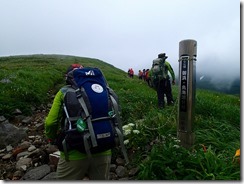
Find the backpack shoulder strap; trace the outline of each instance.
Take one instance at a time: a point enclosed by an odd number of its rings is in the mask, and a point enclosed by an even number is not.
[[[97,142],[95,136],[95,135],[92,124],[91,117],[91,116],[88,109],[83,97],[87,95],[86,94],[83,88],[79,89],[77,86],[75,90],[74,88],[74,90],[77,96],[77,98],[81,105],[83,109],[85,114],[88,127],[91,137],[91,141],[94,148],[95,147],[97,146]]]
[[[121,150],[123,154],[124,158],[126,162],[127,165],[129,162],[128,156],[126,150],[124,143],[122,131],[123,131],[122,128],[122,122],[120,118],[119,107],[117,102],[114,96],[116,96],[116,95],[112,89],[108,87],[107,87],[114,109],[116,118],[115,127],[116,132],[118,135],[119,140],[121,148]]]
[[[85,103],[84,97],[85,99],[87,96],[83,88],[83,91],[74,85],[71,85],[67,91],[67,92],[70,91],[75,93],[78,100],[81,106],[84,111],[85,115],[85,120],[86,120],[89,132],[84,135],[84,146],[89,158],[91,158],[91,154],[89,145],[88,140],[90,136],[93,147],[97,146],[97,142],[95,136],[94,130],[92,125],[91,116],[87,106],[87,104],[89,104],[89,102],[88,97]],[[69,117],[65,104],[64,105],[64,110],[66,115],[65,126],[65,128],[68,122],[69,124],[69,129],[71,129],[71,123],[72,119],[77,119],[77,117]],[[68,153],[67,148],[66,139],[64,139],[62,143],[64,151],[64,153],[66,161],[69,161]],[[87,101],[88,99],[88,102]]]

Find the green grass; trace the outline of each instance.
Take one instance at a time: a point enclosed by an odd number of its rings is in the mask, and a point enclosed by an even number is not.
[[[232,160],[236,150],[240,148],[240,98],[236,96],[228,95],[211,91],[196,89],[196,96],[194,130],[196,137],[194,145],[191,149],[186,149],[180,146],[179,140],[177,138],[177,103],[173,106],[168,106],[163,110],[157,109],[157,101],[156,92],[145,83],[137,78],[132,79],[127,77],[127,73],[109,64],[97,59],[70,56],[50,55],[32,55],[28,56],[18,56],[4,57],[0,58],[0,114],[8,118],[14,115],[11,113],[17,108],[27,115],[31,114],[32,106],[37,107],[42,104],[46,105],[50,100],[50,95],[54,95],[57,91],[64,83],[64,74],[70,63],[79,63],[85,66],[97,67],[101,69],[105,76],[110,86],[118,94],[122,112],[122,118],[124,125],[132,123],[136,126],[132,127],[141,133],[128,135],[124,137],[130,141],[127,145],[130,161],[129,168],[134,167],[139,167],[139,172],[135,179],[144,180],[240,180],[240,165]],[[172,86],[173,95],[177,100],[178,94],[178,86]]]

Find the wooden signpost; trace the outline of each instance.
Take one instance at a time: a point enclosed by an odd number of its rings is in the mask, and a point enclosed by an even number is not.
[[[195,102],[196,80],[196,67],[197,47],[197,43],[195,40],[191,40],[182,40],[179,44],[179,94],[178,115],[177,134],[178,138],[181,142],[181,145],[186,148],[190,148],[194,144],[195,136],[193,129],[194,120]]]

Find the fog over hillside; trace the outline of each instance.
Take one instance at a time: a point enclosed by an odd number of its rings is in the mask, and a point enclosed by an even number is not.
[[[214,75],[216,76],[209,74],[197,73],[196,76],[196,87],[198,88],[212,90],[229,94],[240,94],[240,77],[233,76],[229,75],[226,75],[222,74],[223,77],[219,77],[219,75]]]
[[[237,57],[230,56],[223,61],[221,61],[215,62],[218,60],[215,60],[217,56],[211,56],[210,54],[209,60],[205,59],[204,61],[198,62],[196,66],[196,70],[197,74],[196,79],[198,83],[198,86],[203,86],[207,81],[212,88],[213,86],[216,90],[223,91],[221,90],[228,91],[232,91],[232,90],[236,91],[236,86],[239,86],[239,91],[240,89],[240,63],[239,66],[237,65],[238,61]],[[234,59],[235,61],[232,60]]]
[[[232,63],[230,62],[225,62],[221,63],[212,61],[211,60],[201,61],[199,62],[197,59],[196,64],[196,87],[198,88],[212,90],[229,94],[240,94],[240,85],[241,80],[240,71],[240,66],[236,65],[232,65]],[[176,80],[178,80],[178,67],[175,72],[176,76]]]

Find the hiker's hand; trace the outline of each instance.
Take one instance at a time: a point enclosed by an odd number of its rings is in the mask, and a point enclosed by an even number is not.
[[[172,84],[175,85],[175,80],[174,81],[173,79]]]

